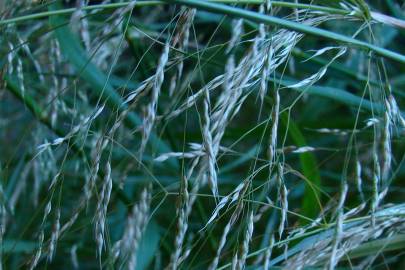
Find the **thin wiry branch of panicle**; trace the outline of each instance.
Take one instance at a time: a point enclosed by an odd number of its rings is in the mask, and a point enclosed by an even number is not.
[[[176,26],[176,32],[172,40],[172,47],[176,47],[177,49],[187,53],[187,48],[189,43],[190,29],[192,25],[196,13],[196,9],[192,8],[185,7],[181,7],[180,16],[179,14],[179,19]],[[176,73],[172,77],[170,81],[169,95],[172,96],[177,84],[182,76],[183,72],[184,62],[182,56],[178,54],[180,58],[176,66]]]
[[[143,122],[142,131],[142,140],[139,152],[141,157],[142,156],[149,138],[151,132],[155,121],[157,110],[158,101],[161,89],[164,79],[164,70],[168,61],[170,44],[168,40],[165,45],[159,60],[155,75],[155,79],[153,83],[153,87],[151,93],[151,100],[147,107],[146,111],[146,115]]]

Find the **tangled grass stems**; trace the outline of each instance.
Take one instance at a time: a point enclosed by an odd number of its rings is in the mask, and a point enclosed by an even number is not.
[[[296,269],[315,267],[334,269],[338,267],[373,267],[385,263],[395,267],[405,228],[401,185],[405,124],[400,108],[402,104],[400,66],[404,61],[400,44],[402,21],[376,12],[382,10],[392,13],[383,2],[347,1],[314,5],[275,1],[137,1],[88,5],[87,1],[77,0],[73,9],[66,3],[43,5],[20,0],[2,14],[1,78],[0,107],[0,144],[5,153],[0,158],[2,266],[9,267],[12,262],[32,268],[70,266],[74,268],[93,268],[174,269],[183,268],[234,269],[278,267]],[[388,42],[380,33],[391,33]],[[383,49],[389,41],[391,51]],[[369,247],[376,245],[377,252]]]

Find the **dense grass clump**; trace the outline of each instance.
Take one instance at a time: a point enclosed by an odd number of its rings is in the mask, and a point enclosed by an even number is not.
[[[0,269],[319,269],[401,269],[405,267],[405,203],[404,199],[405,155],[405,76],[405,4],[394,0],[306,0],[298,1],[242,0],[109,1],[67,0],[34,1],[16,0],[0,3]]]

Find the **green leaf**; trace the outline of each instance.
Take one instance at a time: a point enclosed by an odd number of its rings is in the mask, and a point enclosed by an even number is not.
[[[155,222],[151,221],[148,225],[144,234],[142,238],[139,250],[137,256],[137,263],[136,270],[150,269],[149,265],[155,256],[159,246],[160,236],[160,228]]]

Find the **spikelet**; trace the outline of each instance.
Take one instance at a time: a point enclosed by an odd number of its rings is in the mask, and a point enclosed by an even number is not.
[[[361,164],[359,160],[356,160],[356,174],[355,178],[356,184],[357,189],[360,195],[361,200],[364,204],[365,200],[365,199],[362,187],[362,169]]]
[[[390,110],[389,108],[388,111],[384,113],[384,126],[382,134],[382,143],[383,147],[381,171],[381,177],[383,189],[387,187],[390,174],[392,160],[391,139],[391,117],[389,112]]]
[[[268,153],[269,159],[270,164],[272,165],[275,161],[276,155],[275,157],[277,145],[277,134],[278,130],[279,114],[280,100],[280,96],[278,90],[275,90],[274,95],[274,102],[272,114],[272,124],[270,138]],[[270,168],[271,170],[271,165]]]
[[[79,267],[79,265],[77,255],[77,246],[76,244],[72,246],[70,250],[70,255],[72,264],[74,268],[74,269],[78,269]]]
[[[48,261],[50,261],[51,262],[55,253],[56,248],[60,233],[60,209],[58,208],[56,212],[56,218],[53,226],[51,238],[49,246],[48,257]]]
[[[25,93],[25,88],[24,77],[23,66],[22,61],[20,57],[17,57],[17,67],[16,69],[17,73],[17,77],[18,81],[21,91],[22,96],[24,97]]]
[[[277,175],[278,193],[280,204],[281,210],[281,214],[279,227],[278,231],[279,233],[279,237],[281,238],[284,231],[285,224],[287,223],[288,203],[288,191],[284,183],[284,178],[283,173],[284,175],[283,169],[283,165],[279,163],[277,166]]]
[[[373,166],[372,187],[372,191],[371,210],[372,214],[371,217],[371,221],[373,225],[375,222],[375,218],[374,214],[376,211],[378,207],[379,203],[379,188],[381,176],[380,170],[380,166],[377,153],[376,150],[373,150]]]
[[[10,51],[7,55],[7,70],[9,75],[13,74],[14,68],[13,62],[15,54],[14,47],[12,43],[10,42],[8,42],[8,45],[10,49]]]

